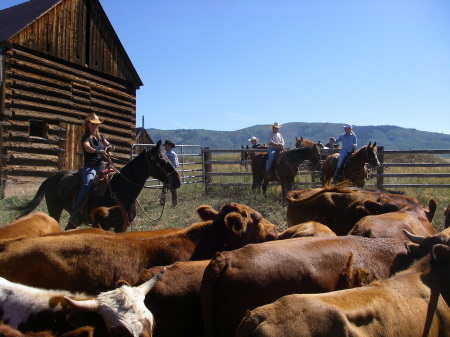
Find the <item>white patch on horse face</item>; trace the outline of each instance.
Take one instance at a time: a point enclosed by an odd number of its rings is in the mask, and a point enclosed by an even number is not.
[[[149,326],[153,330],[153,316],[144,303],[145,295],[139,287],[132,287],[126,285],[108,292],[102,293],[97,296],[97,300],[99,301],[99,313],[103,318],[106,325],[109,329],[113,327],[122,326],[126,327],[132,336],[139,337],[142,333],[145,326]]]

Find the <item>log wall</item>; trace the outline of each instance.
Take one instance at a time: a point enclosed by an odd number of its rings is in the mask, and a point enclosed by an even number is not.
[[[78,169],[82,164],[82,155],[80,143],[81,135],[81,124],[87,114],[92,111],[105,120],[100,130],[108,140],[117,147],[114,155],[126,161],[129,156],[129,150],[134,138],[136,105],[135,92],[131,84],[127,86],[125,82],[119,82],[100,76],[86,68],[69,66],[55,59],[16,47],[5,51],[5,74],[3,90],[4,100],[2,115],[3,122],[1,140],[1,171],[2,197],[13,195],[29,195],[35,192],[37,187],[46,177],[64,169]],[[34,134],[34,125],[38,125],[38,135]],[[39,124],[43,129],[39,131]]]

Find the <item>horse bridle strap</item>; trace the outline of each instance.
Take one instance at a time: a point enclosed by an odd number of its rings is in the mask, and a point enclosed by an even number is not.
[[[108,187],[110,191],[111,195],[112,198],[119,207],[119,209],[121,213],[123,221],[122,232],[125,232],[130,224],[128,214],[125,209],[125,208],[120,200],[112,190],[109,179],[107,182]]]

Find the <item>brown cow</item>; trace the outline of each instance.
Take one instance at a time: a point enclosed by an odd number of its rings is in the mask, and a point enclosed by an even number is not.
[[[308,222],[293,226],[289,228],[283,232],[278,234],[278,240],[282,240],[286,239],[304,237],[314,237],[333,236],[337,235],[326,226],[320,223],[313,221]]]
[[[415,249],[431,251],[431,253],[421,259],[408,269],[386,280],[378,281],[364,287],[322,294],[297,294],[285,296],[272,303],[255,309],[247,314],[238,327],[236,337],[243,337],[342,336],[380,336],[437,337],[450,335],[450,310],[448,304],[450,300],[450,260],[449,235],[418,239]],[[436,238],[440,239],[430,248],[428,243]],[[416,240],[413,236],[409,236],[411,240]]]
[[[450,204],[449,204],[444,212],[445,219],[444,222],[444,229],[448,228],[449,226],[450,228]]]
[[[54,219],[48,215],[42,212],[38,211],[22,217],[11,223],[3,225],[0,229],[0,240],[6,239],[10,239],[22,237],[34,237],[50,233],[54,233],[61,232],[60,226],[58,222]]]
[[[249,243],[257,243],[269,240],[275,240],[277,236],[276,226],[264,219],[261,214],[243,204],[229,203],[221,208],[214,219],[194,224],[183,230],[166,236],[140,239],[106,235],[85,234],[28,238],[0,245],[0,275],[12,281],[36,287],[82,291],[93,294],[114,288],[116,280],[123,279],[133,285],[137,283],[142,269],[160,265],[168,265],[177,261],[188,260],[204,260],[212,258],[217,251],[237,249]],[[210,208],[208,205],[199,208]]]
[[[205,336],[233,336],[236,328],[246,311],[274,301],[284,295],[295,293],[316,293],[348,288],[366,284],[375,278],[387,278],[395,272],[406,268],[412,262],[402,241],[384,238],[372,239],[353,236],[341,237],[316,237],[291,239],[264,243],[257,245],[248,245],[235,251],[218,253],[205,270],[201,288],[203,315],[205,322]]]
[[[168,266],[163,278],[155,286],[150,293],[146,296],[145,303],[154,316],[156,324],[154,332],[157,337],[172,337],[177,336],[194,337],[203,335],[203,322],[200,301],[200,287],[204,270],[211,260],[203,260],[201,261],[181,261]],[[144,281],[152,277],[159,272],[161,267],[155,267],[144,271],[141,277]]]
[[[413,234],[424,236],[436,234],[432,225],[427,218],[418,216],[414,208],[409,204],[400,205],[393,202],[389,199],[384,199],[380,202],[375,202],[368,199],[364,204],[366,209],[370,209],[372,213],[377,213],[377,215],[372,215],[364,217],[357,222],[351,230],[348,234],[374,238],[387,237],[402,239],[404,238],[403,228]],[[387,209],[390,213],[384,213]]]
[[[348,186],[348,183],[339,183],[339,184],[322,188],[317,188],[300,191],[290,191],[286,198],[288,203],[287,212],[287,223],[290,226],[309,221],[317,221],[327,226],[338,235],[346,235],[362,217],[373,214],[363,205],[366,200],[378,201],[387,197],[395,203],[403,205],[408,204],[413,208],[418,217],[427,219],[430,223],[436,208],[436,203],[432,198],[429,203],[429,209],[425,209],[417,199],[403,195],[385,192],[386,191],[371,190],[355,187]]]
[[[5,324],[0,324],[0,337],[55,337],[57,336],[49,331],[37,332],[31,332],[23,334],[19,331]],[[62,334],[58,334],[58,337],[94,337],[94,328],[89,326],[85,326]]]
[[[151,337],[153,329],[154,321],[152,314],[144,304],[145,296],[161,277],[166,269],[160,269],[159,273],[149,280],[138,287],[123,286],[114,290],[102,293],[94,298],[81,294],[58,290],[47,290],[35,288],[11,282],[0,277],[0,318],[6,324],[23,332],[50,330],[54,333],[63,333],[75,329],[70,323],[71,319],[69,315],[78,315],[78,310],[95,313],[104,320],[98,326],[94,326],[97,336],[116,336],[119,332],[121,336],[140,337]],[[89,324],[99,319],[95,318]]]

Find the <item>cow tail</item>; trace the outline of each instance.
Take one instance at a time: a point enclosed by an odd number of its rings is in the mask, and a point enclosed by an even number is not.
[[[42,200],[45,194],[46,189],[51,177],[49,177],[41,184],[36,194],[32,200],[19,205],[11,206],[10,209],[19,212],[19,214],[17,218],[27,215],[37,208]]]
[[[202,281],[201,286],[201,293],[200,291],[204,324],[204,337],[213,337],[215,334],[215,306],[217,305],[215,302],[215,290],[217,282],[220,277],[225,270],[227,265],[227,260],[224,254],[218,252],[215,257],[208,265],[205,270]]]

